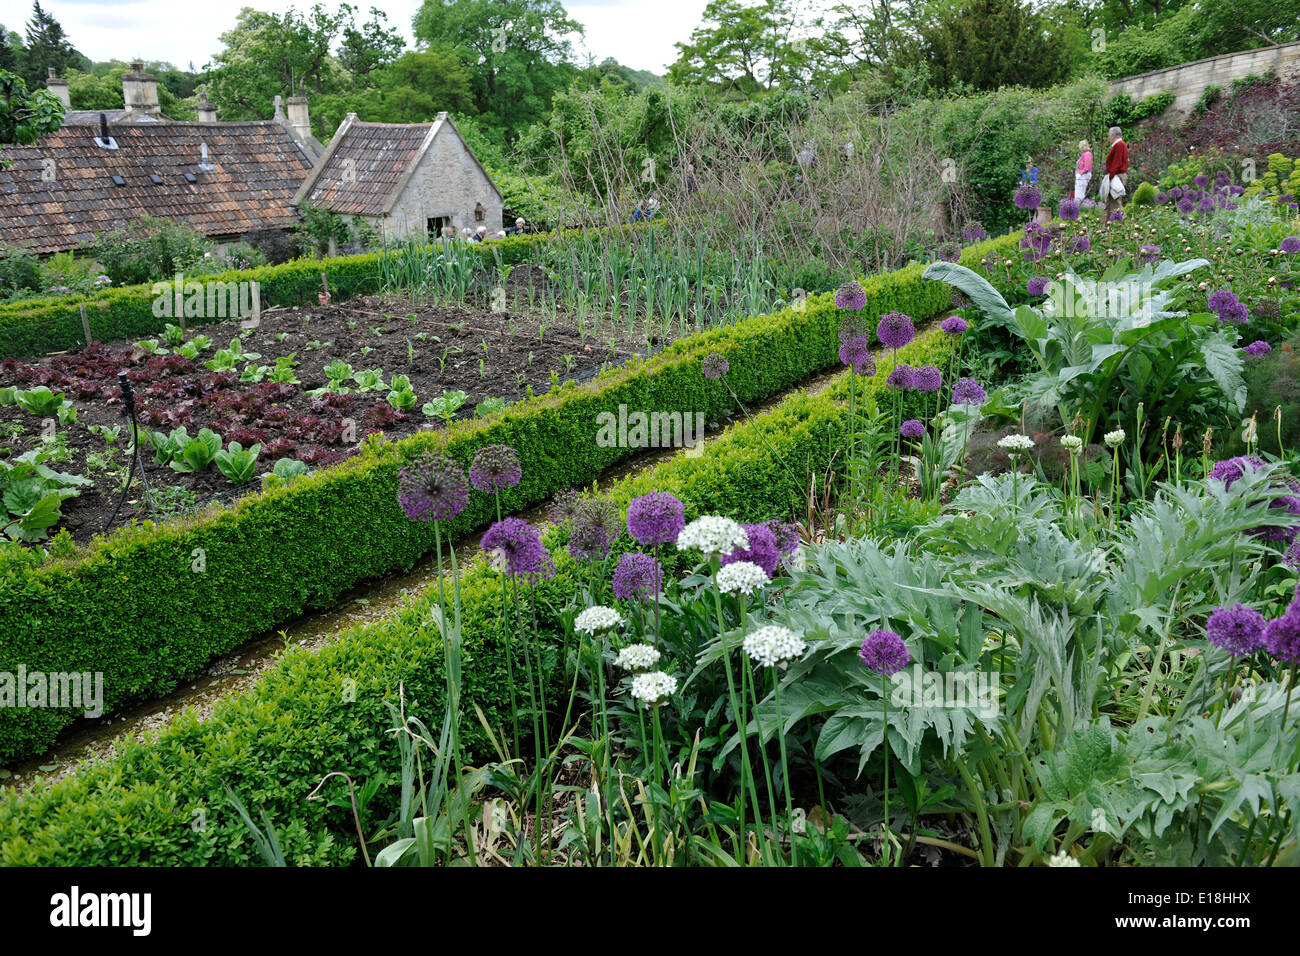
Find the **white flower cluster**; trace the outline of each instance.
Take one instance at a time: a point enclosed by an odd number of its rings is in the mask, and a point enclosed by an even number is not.
[[[806,650],[806,644],[798,634],[787,628],[777,625],[768,625],[750,633],[743,641],[743,651],[754,661],[761,666],[773,666],[799,657]]]
[[[1028,451],[1034,448],[1034,442],[1030,437],[1019,434],[1015,434],[1006,436],[998,441],[998,446],[1012,456]]]
[[[657,706],[662,703],[677,690],[677,679],[662,671],[656,671],[636,675],[633,679],[631,687],[631,695],[650,706]]]
[[[1082,450],[1083,442],[1081,437],[1074,435],[1066,435],[1061,440],[1061,444],[1070,454],[1077,454]]]
[[[698,550],[707,555],[726,554],[739,549],[747,549],[749,545],[748,536],[742,527],[732,519],[719,516],[705,515],[687,524],[678,535],[676,546],[681,550]]]
[[[615,610],[606,606],[596,605],[586,609],[577,616],[574,625],[576,631],[589,635],[599,634],[622,626],[625,622],[621,615]]]
[[[634,672],[647,671],[659,662],[661,656],[659,651],[651,645],[643,643],[629,645],[622,649],[617,656],[615,666],[621,669]]]
[[[726,594],[740,594],[749,595],[768,583],[770,579],[765,570],[752,562],[744,561],[737,561],[724,566],[719,570],[717,578],[719,590]]]
[[[1104,435],[1104,442],[1109,448],[1114,448],[1121,444],[1126,439],[1126,432],[1122,429],[1117,429]]]
[[[1081,865],[1078,860],[1064,851],[1049,858],[1048,865],[1052,867],[1080,867]]]

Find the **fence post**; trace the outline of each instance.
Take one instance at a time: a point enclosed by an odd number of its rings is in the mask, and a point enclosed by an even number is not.
[[[84,302],[79,304],[80,316],[86,345],[88,346],[92,341],[86,306]]]

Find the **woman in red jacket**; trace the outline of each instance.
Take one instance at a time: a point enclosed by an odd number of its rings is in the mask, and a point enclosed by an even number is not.
[[[1103,191],[1106,204],[1107,219],[1116,212],[1121,210],[1127,190],[1128,152],[1126,144],[1122,138],[1120,127],[1110,127],[1109,138],[1110,148],[1105,159],[1105,171],[1106,177],[1103,181]],[[1120,185],[1117,196],[1111,185],[1117,179]]]

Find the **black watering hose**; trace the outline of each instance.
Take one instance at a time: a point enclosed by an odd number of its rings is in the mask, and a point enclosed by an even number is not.
[[[135,400],[127,374],[124,369],[116,374],[121,388],[124,405],[124,416],[131,429],[132,447],[132,455],[127,480],[114,511],[102,529],[102,533],[106,533],[117,516],[130,488],[137,464],[139,464],[141,479],[145,492],[146,502],[152,510],[152,502],[147,480],[144,474],[144,467],[140,457]]]

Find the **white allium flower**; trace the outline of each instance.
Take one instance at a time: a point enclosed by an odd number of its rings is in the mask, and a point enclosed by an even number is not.
[[[621,669],[635,672],[640,671],[647,671],[659,662],[661,656],[659,650],[648,644],[640,643],[627,646],[620,651],[615,662],[615,666]]]
[[[807,566],[806,551],[803,547],[797,547],[793,554],[784,559],[785,566],[790,570],[800,572],[805,571]]]
[[[1109,448],[1114,448],[1121,444],[1126,439],[1126,432],[1122,429],[1117,429],[1104,435],[1104,442]]]
[[[770,582],[770,579],[765,570],[752,562],[738,561],[726,565],[719,570],[717,580],[719,589],[722,593],[748,595]]]
[[[1006,436],[998,441],[998,446],[1012,456],[1028,451],[1034,448],[1034,443],[1032,439],[1027,436],[1019,434],[1015,434]]]
[[[773,666],[799,657],[806,650],[806,644],[798,634],[787,628],[777,625],[768,625],[752,632],[743,640],[743,650],[753,661],[761,666]]]
[[[576,631],[590,635],[599,634],[622,626],[625,622],[621,615],[615,610],[606,606],[597,605],[586,609],[579,614],[575,620],[574,626]]]
[[[1061,440],[1061,444],[1066,450],[1072,454],[1077,454],[1082,450],[1083,444],[1081,437],[1073,435],[1066,435]]]
[[[632,680],[631,691],[632,696],[651,706],[657,706],[662,703],[677,690],[677,680],[661,670],[636,675]]]
[[[1049,858],[1048,865],[1052,867],[1080,867],[1081,865],[1078,860],[1064,851]]]
[[[719,516],[706,515],[696,519],[685,526],[678,535],[677,546],[680,550],[698,550],[707,555],[726,554],[739,549],[747,549],[749,545],[747,533],[738,523],[731,519]]]

